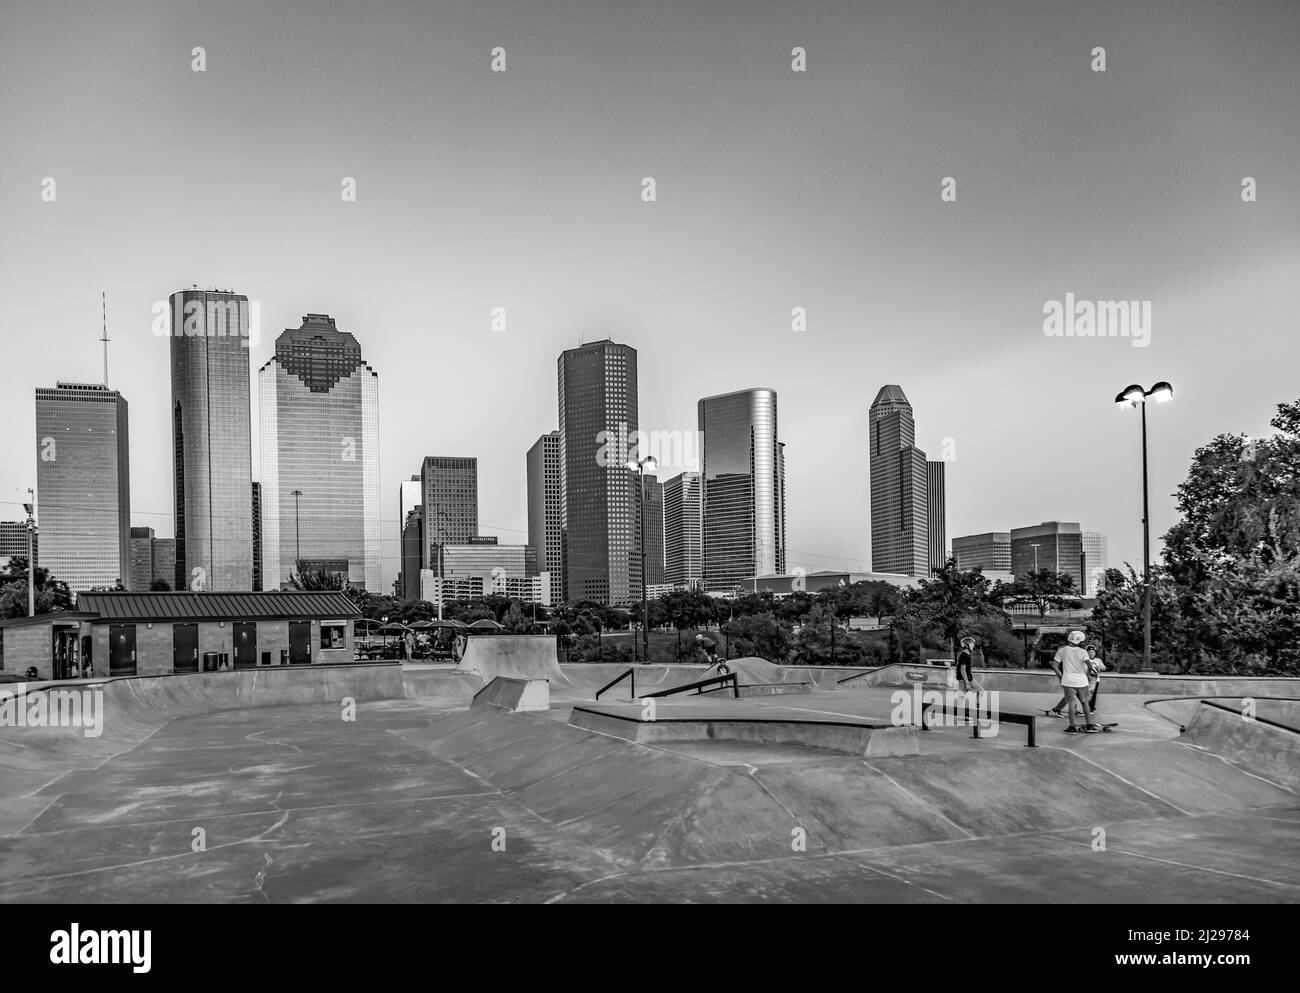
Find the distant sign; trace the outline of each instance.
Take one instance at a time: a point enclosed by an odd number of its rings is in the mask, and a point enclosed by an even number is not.
[[[905,670],[905,678],[909,680],[920,682],[924,682],[928,677],[927,673],[923,671],[913,670]]]
[[[468,537],[467,543],[475,545],[498,545],[498,536],[490,536],[476,535]]]

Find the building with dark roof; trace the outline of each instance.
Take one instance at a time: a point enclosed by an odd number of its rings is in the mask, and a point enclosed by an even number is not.
[[[0,621],[0,671],[22,674],[34,666],[38,679],[58,679],[85,674],[88,661],[96,676],[150,675],[354,661],[354,621],[361,616],[356,604],[340,591],[280,591],[233,593],[113,591],[80,594],[75,612],[53,613]]]

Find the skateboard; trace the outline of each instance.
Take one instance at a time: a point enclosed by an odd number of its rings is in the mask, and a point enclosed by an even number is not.
[[[1112,729],[1118,726],[1118,722],[1113,722],[1109,723],[1101,723],[1097,725],[1103,733],[1110,733]],[[1077,733],[1088,733],[1081,731]],[[1064,734],[1066,729],[1062,729]]]

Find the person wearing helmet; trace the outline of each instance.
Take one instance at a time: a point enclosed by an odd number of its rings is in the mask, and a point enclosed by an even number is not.
[[[962,692],[973,692],[976,688],[973,678],[971,665],[976,642],[974,638],[968,636],[961,639],[961,648],[956,661],[956,677]]]
[[[1089,676],[1091,669],[1089,655],[1081,646],[1086,639],[1084,632],[1075,630],[1068,635],[1068,644],[1058,650],[1053,660],[1053,668],[1058,674],[1068,707],[1069,726],[1063,730],[1067,733],[1098,733],[1102,729],[1094,723],[1088,702]],[[1081,729],[1075,722],[1076,706],[1081,713],[1084,723]]]

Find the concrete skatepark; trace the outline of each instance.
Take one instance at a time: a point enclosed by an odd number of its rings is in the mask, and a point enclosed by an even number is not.
[[[717,676],[704,666],[635,666],[635,692],[623,666],[557,663],[550,638],[474,637],[459,666],[359,664],[98,680],[75,687],[103,693],[103,734],[87,738],[79,728],[0,727],[0,900],[7,902],[1097,902],[1292,903],[1300,899],[1300,680],[1110,676],[1102,683],[1101,716],[1120,725],[1110,735],[1061,735],[1062,720],[1037,718],[1037,748],[1027,748],[1025,726],[1005,724],[975,740],[966,722],[927,730],[897,726],[892,717],[897,691],[937,687],[946,674],[921,666],[809,669],[733,660],[734,682],[655,698],[649,695]],[[1035,714],[1060,696],[1049,673],[990,670],[976,673],[1006,713]],[[1253,700],[1255,719],[1241,716],[1242,700]]]

